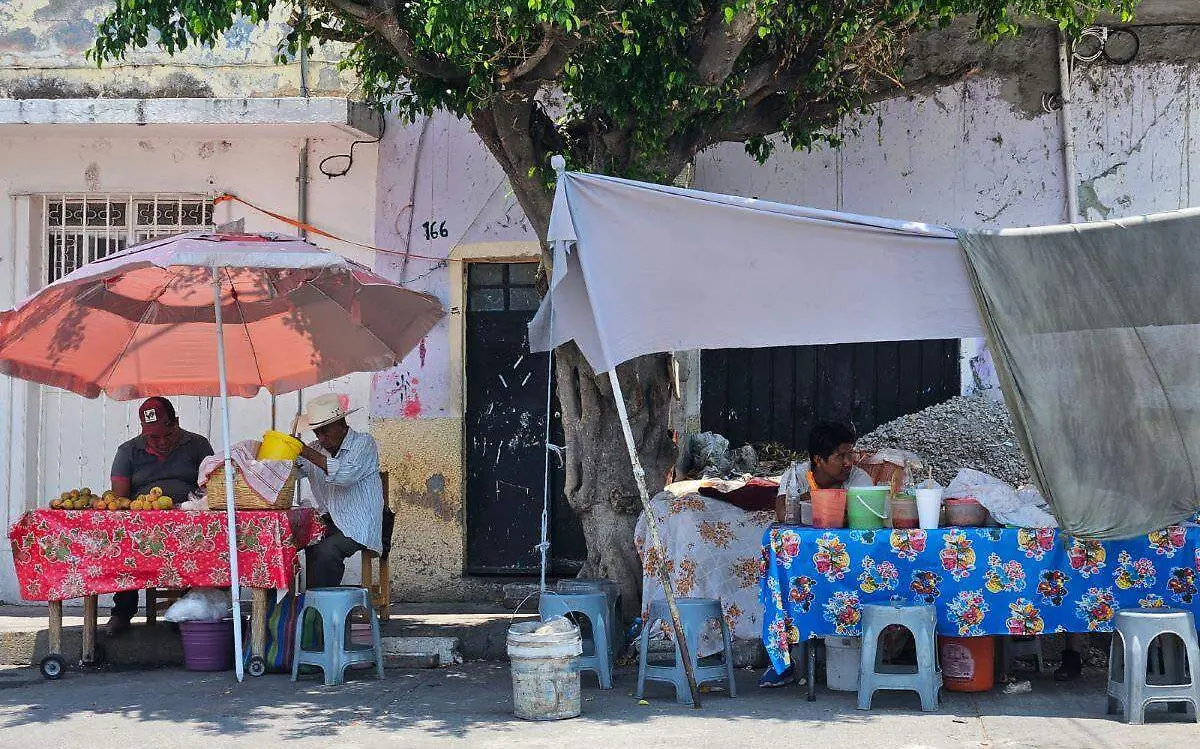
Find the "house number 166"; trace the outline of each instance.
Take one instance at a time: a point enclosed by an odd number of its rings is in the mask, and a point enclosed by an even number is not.
[[[440,237],[444,238],[448,237],[448,232],[446,228],[446,222],[428,221],[422,223],[424,229],[426,241],[430,241]]]

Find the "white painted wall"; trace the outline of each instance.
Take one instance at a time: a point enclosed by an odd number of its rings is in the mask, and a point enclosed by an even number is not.
[[[297,206],[297,163],[302,140],[262,137],[263,129],[223,128],[209,139],[175,136],[158,128],[155,138],[129,127],[127,136],[95,138],[23,137],[0,138],[0,309],[36,290],[42,276],[30,251],[30,223],[24,193],[233,193],[271,211],[294,217]],[[5,494],[4,517],[6,528],[28,508],[45,505],[60,491],[85,485],[94,489],[107,487],[111,457],[117,445],[137,433],[131,405],[99,400],[92,402],[72,394],[0,377],[0,454],[4,459],[0,488]],[[316,139],[311,144],[310,222],[330,232],[358,242],[372,243],[375,220],[376,147],[358,146],[354,167],[346,177],[328,180],[316,168],[322,158],[349,150],[350,137]],[[235,440],[257,437],[270,423],[270,398],[262,396],[252,401],[234,399],[232,435]],[[176,398],[184,428],[208,434],[219,451],[219,412],[206,399]],[[247,229],[295,234],[295,229],[238,204],[225,203],[215,211],[218,223],[245,217]],[[369,401],[370,376],[358,375],[305,391],[307,397],[333,390],[348,392],[353,402],[364,405]],[[10,549],[5,543],[0,558],[0,601],[17,599]],[[375,253],[348,244],[313,237],[316,242],[371,266]],[[277,406],[285,426],[296,409],[296,396],[282,396]],[[354,424],[358,429],[368,427],[364,411]]]

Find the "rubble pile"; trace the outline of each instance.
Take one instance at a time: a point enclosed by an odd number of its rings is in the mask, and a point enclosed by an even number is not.
[[[859,440],[858,447],[865,450],[892,448],[914,452],[922,458],[927,468],[932,468],[934,478],[943,486],[948,485],[960,468],[974,468],[1017,486],[1030,481],[1029,470],[1014,433],[1011,417],[1005,405],[977,396],[957,397],[919,412],[903,416],[879,427]]]

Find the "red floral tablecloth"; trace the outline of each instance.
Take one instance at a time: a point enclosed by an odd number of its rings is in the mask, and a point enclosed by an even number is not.
[[[27,512],[9,531],[21,596],[28,601],[65,600],[91,595],[149,588],[227,587],[231,584],[225,512],[145,511],[36,510]],[[280,589],[289,587],[298,567],[297,550],[320,540],[326,530],[314,510],[305,508],[286,511],[237,511],[236,518],[240,584],[249,587]]]

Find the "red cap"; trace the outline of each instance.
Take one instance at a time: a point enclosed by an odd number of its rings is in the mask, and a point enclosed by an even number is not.
[[[153,397],[144,401],[138,409],[138,415],[141,426],[141,434],[148,436],[162,436],[168,433],[173,425],[174,417],[173,409],[165,399],[158,397]]]

